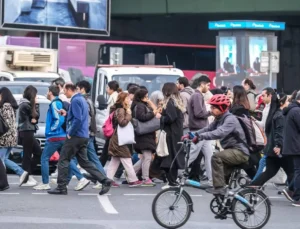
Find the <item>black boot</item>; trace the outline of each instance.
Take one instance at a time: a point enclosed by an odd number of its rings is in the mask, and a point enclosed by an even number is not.
[[[110,188],[111,188],[112,184],[113,181],[109,179],[106,179],[108,180],[104,180],[106,181],[102,183],[102,189],[99,193],[99,195],[103,195],[109,192]]]
[[[66,188],[58,188],[58,187],[54,189],[48,191],[48,194],[59,195],[67,195],[68,193]]]

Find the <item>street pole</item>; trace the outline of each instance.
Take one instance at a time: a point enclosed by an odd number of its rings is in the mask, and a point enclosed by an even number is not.
[[[272,70],[272,54],[273,53],[269,52],[269,85],[272,89],[272,73],[273,75]]]

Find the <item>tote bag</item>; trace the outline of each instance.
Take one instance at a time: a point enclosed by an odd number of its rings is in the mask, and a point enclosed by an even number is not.
[[[159,157],[165,157],[169,155],[168,146],[167,147],[166,136],[166,132],[163,130],[161,130],[159,134],[159,138],[156,152]]]
[[[133,127],[134,125],[134,130],[137,135],[142,135],[155,132],[156,131],[160,129],[160,119],[157,119],[155,116],[154,118],[146,122],[142,122],[135,118],[132,119]],[[136,106],[134,109],[136,115]],[[148,111],[149,111],[148,107],[147,110]]]
[[[117,128],[118,144],[120,146],[133,144],[137,143],[135,141],[134,130],[133,126],[131,122],[129,122],[125,127],[121,127],[119,124]]]

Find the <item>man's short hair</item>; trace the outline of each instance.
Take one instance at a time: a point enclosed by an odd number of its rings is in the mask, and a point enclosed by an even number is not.
[[[66,90],[70,90],[74,92],[75,90],[76,92],[76,86],[74,84],[68,83],[70,84],[65,84],[65,86],[64,86]]]
[[[178,79],[178,83],[184,85],[184,87],[188,87],[189,86],[189,82],[187,78],[185,77],[179,77]]]
[[[84,89],[87,94],[90,93],[91,89],[91,85],[88,81],[84,80],[77,82],[76,87],[79,87],[80,89],[84,88]]]
[[[298,101],[300,100],[300,91],[298,91],[295,99]]]
[[[55,85],[63,87],[65,84],[65,80],[61,77],[58,78],[52,81],[52,84],[56,84]]]
[[[128,93],[131,94],[135,94],[136,91],[140,89],[140,88],[136,86],[132,86],[128,89]]]
[[[58,96],[60,92],[60,91],[59,87],[55,85],[51,85],[50,87],[49,85],[49,93],[50,91],[53,95],[54,96]]]
[[[211,81],[207,75],[204,74],[199,77],[200,78],[195,79],[194,83],[196,87],[199,87],[202,83],[206,84],[211,83]]]
[[[274,89],[270,87],[267,87],[265,88],[261,91],[266,91],[266,93],[268,96],[274,94],[275,93]]]
[[[130,87],[139,87],[139,85],[135,83],[129,83],[127,86],[126,90],[129,91]]]

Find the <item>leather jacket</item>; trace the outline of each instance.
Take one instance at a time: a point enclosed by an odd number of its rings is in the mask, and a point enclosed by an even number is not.
[[[32,110],[30,102],[26,99],[25,100],[24,98],[20,100],[19,109],[18,127],[18,131],[20,132],[25,131],[36,131],[38,128],[37,123],[38,123],[39,113],[39,106],[40,105],[36,104],[36,109],[38,116],[36,119],[37,121],[35,124],[31,123],[32,115]]]

